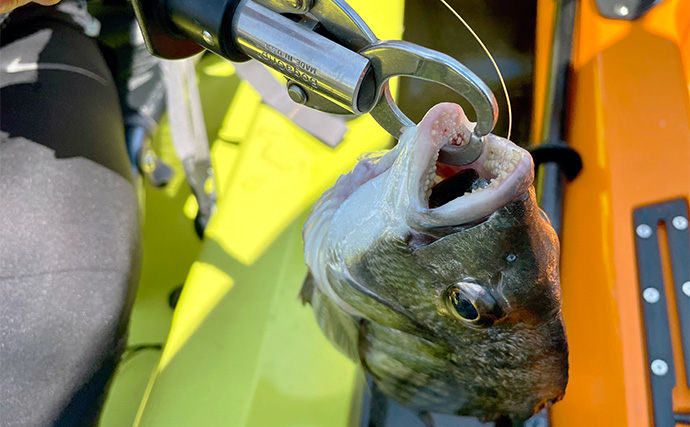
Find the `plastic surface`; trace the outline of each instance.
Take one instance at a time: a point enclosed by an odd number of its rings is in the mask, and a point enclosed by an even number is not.
[[[679,197],[687,198],[690,191],[690,104],[689,100],[690,2],[686,0],[664,1],[636,22],[608,20],[600,16],[593,0],[578,2],[570,103],[567,113],[568,143],[581,154],[584,166],[581,176],[566,186],[563,225],[561,274],[564,317],[570,345],[571,379],[563,401],[554,406],[551,417],[554,426],[582,425],[631,426],[652,426],[638,289],[632,214],[635,207]],[[547,55],[551,36],[552,2],[539,0],[535,103],[539,106],[543,99],[546,66],[540,59]],[[682,369],[677,369],[677,385],[673,392],[674,410],[689,412],[690,400]],[[671,323],[676,366],[681,366],[679,329]],[[539,129],[541,114],[537,109],[533,129]]]

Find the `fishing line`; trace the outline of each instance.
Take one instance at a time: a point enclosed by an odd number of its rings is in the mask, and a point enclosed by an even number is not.
[[[439,0],[443,5],[454,14],[455,17],[462,23],[478,42],[491,61],[497,73],[502,86],[505,97],[508,110],[508,130],[506,139],[510,139],[512,127],[512,107],[505,82],[498,66],[488,49],[479,37],[466,21],[460,16],[460,14],[449,5],[446,0]]]

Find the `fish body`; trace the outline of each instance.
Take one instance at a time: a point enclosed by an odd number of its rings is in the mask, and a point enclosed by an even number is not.
[[[318,322],[327,337],[339,350],[360,363],[385,394],[413,410],[475,416],[487,422],[507,416],[516,422],[527,419],[538,410],[562,398],[568,380],[568,351],[561,310],[558,268],[559,245],[556,234],[537,205],[532,187],[533,165],[528,153],[509,141],[489,134],[482,156],[472,164],[461,168],[435,164],[442,145],[467,143],[473,127],[457,104],[440,104],[431,109],[417,127],[408,130],[393,151],[364,158],[319,199],[304,227],[305,257],[310,273],[300,295],[312,305]],[[440,180],[454,183],[457,194]],[[439,187],[446,193],[438,200]],[[451,181],[462,174],[469,176]]]

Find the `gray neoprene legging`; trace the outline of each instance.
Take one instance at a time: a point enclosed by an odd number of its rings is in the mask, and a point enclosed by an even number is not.
[[[42,11],[32,18],[4,21],[0,41],[0,426],[79,426],[96,424],[108,385],[125,344],[126,328],[139,270],[139,230],[136,192],[125,147],[121,114],[113,81],[95,42],[65,21]]]

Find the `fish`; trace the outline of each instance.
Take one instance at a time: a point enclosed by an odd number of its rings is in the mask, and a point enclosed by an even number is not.
[[[473,416],[484,422],[508,419],[517,425],[563,397],[568,379],[568,348],[561,308],[558,237],[535,199],[533,161],[527,151],[510,141],[492,134],[486,135],[481,156],[468,166],[453,166],[437,163],[440,149],[447,144],[468,145],[474,127],[458,104],[442,103],[431,108],[418,125],[408,128],[391,151],[363,156],[350,172],[342,177],[314,204],[303,229],[305,260],[309,271],[300,293],[303,302],[311,305],[321,330],[334,346],[362,367],[384,394],[421,415],[435,413]]]

